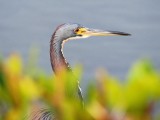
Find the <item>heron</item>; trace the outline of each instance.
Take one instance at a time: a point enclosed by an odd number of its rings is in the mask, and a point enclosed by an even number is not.
[[[77,39],[90,37],[93,36],[129,36],[130,34],[128,33],[116,31],[112,31],[96,29],[93,29],[82,26],[84,25],[73,23],[64,23],[66,24],[62,24],[57,27],[52,36],[50,42],[50,60],[52,69],[55,74],[55,75],[62,70],[71,70],[71,68],[69,64],[66,60],[63,54],[63,46],[66,41],[71,40]],[[48,119],[50,120],[54,119],[54,115],[53,117],[48,111],[42,110],[43,111],[39,110],[40,113],[36,113],[37,117],[34,117],[34,120],[36,119],[41,120]],[[78,80],[77,81],[77,91],[75,91],[75,92],[80,100],[81,101],[83,102],[83,98],[82,93]]]

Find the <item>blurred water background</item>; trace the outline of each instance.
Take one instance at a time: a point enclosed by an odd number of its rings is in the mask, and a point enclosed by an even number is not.
[[[65,43],[64,52],[66,58],[72,66],[78,63],[82,64],[84,70],[83,77],[81,81],[82,89],[85,89],[86,84],[94,77],[96,69],[102,67],[106,69],[108,73],[119,78],[123,81],[126,77],[127,71],[135,60],[142,58],[147,58],[151,59],[154,65],[158,69],[160,69],[160,11],[160,1],[158,0],[93,0],[69,1],[43,0],[0,0],[0,54],[6,57],[14,51],[20,53],[25,61],[29,60],[28,59],[29,51],[32,47],[37,47],[39,50],[38,64],[49,74],[53,73],[52,72],[50,64],[49,51],[49,44],[51,36],[55,29],[57,25],[64,23],[79,23],[87,27],[94,28],[109,30],[113,30],[127,32],[133,35],[129,37],[93,37],[85,39],[79,40],[71,41],[66,44]]]

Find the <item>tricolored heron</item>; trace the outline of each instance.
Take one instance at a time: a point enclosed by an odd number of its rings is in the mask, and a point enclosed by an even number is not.
[[[62,69],[70,69],[68,62],[65,59],[63,55],[62,48],[63,48],[63,44],[68,40],[72,39],[85,38],[92,36],[111,36],[118,35],[125,36],[130,35],[130,34],[122,32],[114,31],[108,31],[96,29],[91,29],[83,26],[79,24],[63,24],[59,26],[58,26],[53,35],[52,36],[50,44],[50,57],[52,68],[55,73],[61,70]],[[81,91],[79,85],[78,86],[78,94],[82,101],[82,96]]]
[[[96,29],[91,29],[83,26],[79,24],[72,24],[66,23],[68,24],[63,24],[57,27],[57,28],[53,34],[50,43],[50,59],[52,68],[55,73],[59,72],[64,69],[71,69],[68,63],[65,59],[63,55],[63,46],[65,42],[72,39],[85,38],[92,36],[116,36],[114,35],[126,36],[130,35],[130,34],[122,32],[114,31],[108,31]],[[36,113],[37,117],[34,117],[35,120],[35,118],[41,120],[41,119],[50,118],[50,119],[54,118],[50,113],[49,115],[47,110],[46,113],[44,109],[43,113],[41,110],[39,114]],[[81,101],[83,101],[82,94],[79,86],[77,83],[77,91],[75,91],[78,96],[79,97]],[[78,84],[78,81],[77,82]]]

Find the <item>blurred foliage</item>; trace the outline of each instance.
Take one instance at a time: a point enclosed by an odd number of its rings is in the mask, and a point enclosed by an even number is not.
[[[55,76],[46,74],[41,70],[37,68],[33,68],[34,65],[30,65],[24,66],[24,65],[20,56],[16,54],[12,54],[6,59],[1,58],[0,61],[0,120],[23,120],[27,114],[34,114],[34,109],[38,102],[43,100],[43,104],[56,113],[56,117],[61,120],[123,120],[158,120],[158,114],[154,115],[155,108],[160,102],[160,74],[154,68],[149,61],[143,60],[137,62],[133,65],[128,74],[127,80],[123,83],[115,78],[108,75],[102,70],[97,73],[96,84],[89,84],[86,93],[85,98],[84,108],[81,103],[76,96],[77,87],[77,81],[81,76],[81,70],[79,67],[74,69],[74,76],[72,72],[62,71]]]

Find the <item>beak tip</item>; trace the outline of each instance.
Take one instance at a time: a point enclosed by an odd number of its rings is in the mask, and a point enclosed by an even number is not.
[[[122,32],[116,31],[112,31],[111,33],[116,35],[127,36],[131,36],[131,34],[129,33]]]
[[[125,36],[131,36],[131,34],[127,33],[122,34]]]

